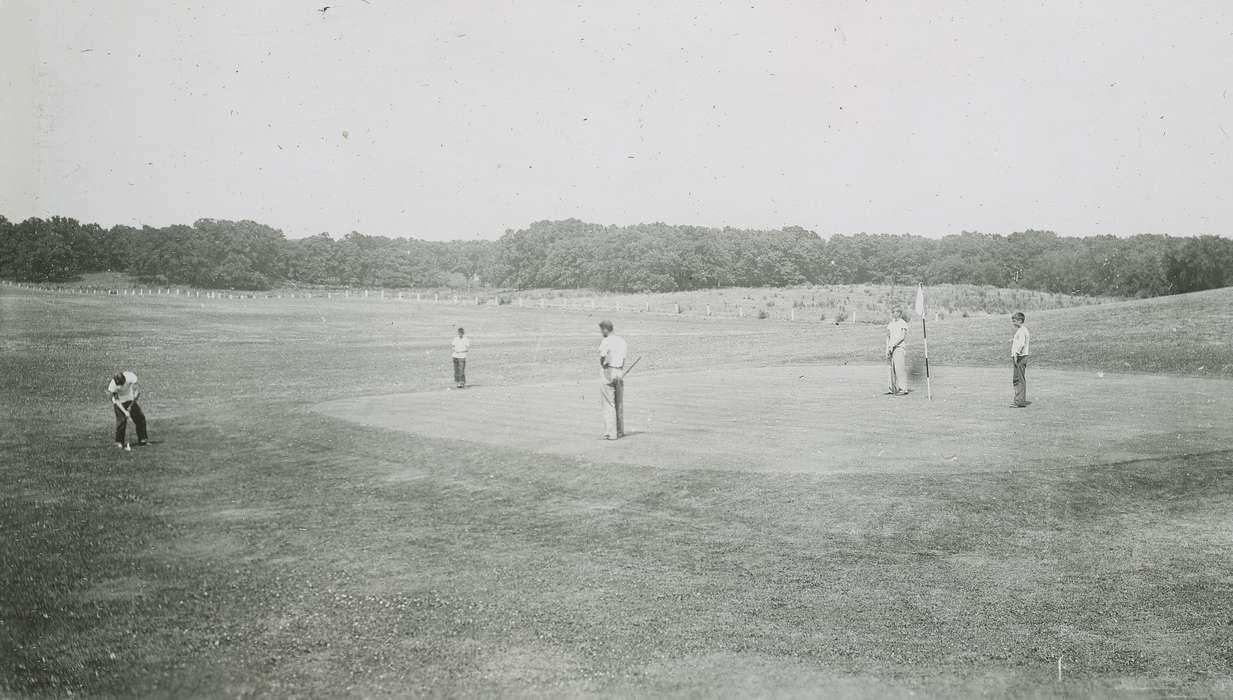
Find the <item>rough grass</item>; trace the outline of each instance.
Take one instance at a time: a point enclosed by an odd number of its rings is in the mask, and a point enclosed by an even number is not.
[[[535,308],[560,308],[611,312],[615,310],[705,316],[709,307],[712,317],[809,322],[836,321],[882,324],[893,309],[912,312],[917,287],[913,285],[810,285],[770,288],[721,288],[668,293],[636,294],[605,293],[587,289],[546,289],[513,291],[488,288],[438,288],[407,290],[384,290],[385,297],[394,299],[398,297],[432,299],[475,305],[504,304]],[[946,284],[928,288],[929,320],[980,317],[1017,311],[1031,312],[1119,302],[1113,297],[1092,297],[988,286]],[[124,273],[87,273],[76,281],[54,285],[57,289],[150,290],[152,286]],[[236,292],[236,296],[275,297],[281,295],[312,295],[318,297],[344,294],[343,289],[300,286],[253,292]],[[177,285],[157,287],[164,293],[173,293]],[[201,291],[180,286],[178,292],[190,294]],[[349,290],[349,294],[362,297],[365,290]],[[368,291],[370,299],[383,293],[376,289]]]
[[[986,472],[943,476],[758,474],[620,466],[359,428],[313,414],[307,407],[332,397],[418,390],[447,384],[450,328],[461,322],[493,346],[491,383],[508,384],[593,375],[594,317],[581,313],[318,302],[191,304],[185,300],[56,297],[0,290],[0,352],[9,382],[0,467],[0,694],[18,696],[216,696],[599,695],[1090,696],[1228,695],[1233,561],[1227,506],[1233,493],[1233,457],[1217,453],[1092,468]],[[1209,376],[1208,344],[1230,330],[1215,311],[1232,300],[1225,292],[1031,316],[1035,354],[1049,366],[1100,369],[1142,357],[1152,371]],[[879,331],[623,316],[617,322],[660,369],[878,358]],[[141,374],[155,446],[125,454],[110,447],[105,378],[122,365]],[[968,321],[931,325],[931,356],[953,364],[999,364],[1008,350],[1009,324]],[[1022,449],[1048,449],[1049,435]]]
[[[1032,364],[1071,369],[1148,374],[1177,374],[1226,378],[1233,377],[1233,355],[1230,351],[1230,335],[1233,325],[1225,318],[1233,301],[1233,288],[1206,292],[1028,314],[1027,324],[1032,332]],[[1008,315],[996,323],[986,319],[962,319],[943,326],[930,325],[930,360],[955,365],[989,364],[995,356],[998,362],[1009,362],[1009,341],[1013,329]],[[916,322],[913,332],[921,328]]]
[[[542,298],[548,307],[566,305],[587,307],[594,302],[597,308],[650,311],[656,313],[678,313],[692,316],[705,315],[709,306],[712,315],[727,318],[743,316],[758,319],[792,319],[798,322],[836,321],[883,324],[894,308],[910,314],[914,307],[916,285],[811,285],[775,288],[724,288],[653,294],[612,294],[583,290],[527,290],[510,294],[512,301],[522,297],[524,305],[538,306]],[[928,320],[987,316],[1021,310],[1026,312],[1111,303],[1119,300],[1108,297],[1092,297],[974,285],[939,285],[928,289]]]

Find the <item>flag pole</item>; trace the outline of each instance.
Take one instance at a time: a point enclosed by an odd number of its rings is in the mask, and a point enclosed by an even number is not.
[[[918,285],[918,289],[915,302],[915,310],[921,318],[922,324],[922,333],[924,345],[924,352],[927,386],[927,396],[930,401],[932,399],[931,382],[928,354],[927,331],[926,325],[927,307],[925,292],[922,285]]]

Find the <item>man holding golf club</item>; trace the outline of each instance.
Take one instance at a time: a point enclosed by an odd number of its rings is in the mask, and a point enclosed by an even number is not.
[[[886,357],[888,364],[888,395],[908,395],[905,353],[905,347],[908,330],[908,326],[900,309],[892,310],[891,321],[887,324]]]
[[[601,405],[603,412],[605,428],[604,436],[605,440],[614,440],[625,436],[623,417],[623,401],[625,366],[627,351],[626,341],[621,337],[613,333],[614,328],[611,321],[603,320],[598,324],[603,338],[599,347],[599,356],[602,373],[601,392]]]
[[[107,390],[111,396],[115,417],[115,443],[117,448],[130,449],[129,444],[126,439],[126,429],[128,420],[132,420],[136,429],[139,447],[149,444],[145,417],[137,401],[140,392],[137,388],[137,376],[131,371],[123,371],[114,375]]]

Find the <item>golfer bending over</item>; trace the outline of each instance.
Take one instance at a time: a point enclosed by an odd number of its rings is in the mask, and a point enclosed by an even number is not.
[[[137,401],[140,392],[137,388],[137,376],[128,370],[114,375],[107,389],[112,399],[115,418],[115,447],[128,449],[129,445],[126,439],[127,419],[132,419],[136,429],[139,446],[146,446],[148,442],[146,419]]]

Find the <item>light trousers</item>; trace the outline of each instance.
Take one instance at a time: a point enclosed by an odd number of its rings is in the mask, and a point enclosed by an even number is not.
[[[907,390],[906,355],[904,346],[900,346],[893,351],[888,361],[888,391],[891,393],[898,393]]]
[[[601,407],[603,412],[605,431],[605,436],[612,439],[623,437],[625,433],[623,415],[624,374],[623,369],[613,368],[604,368],[603,373],[603,380],[601,384]]]

